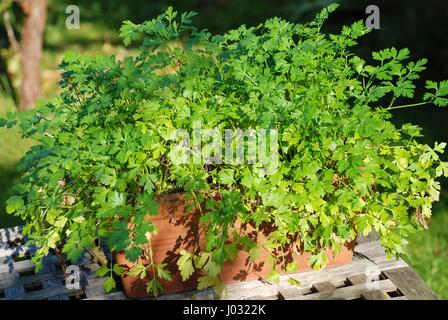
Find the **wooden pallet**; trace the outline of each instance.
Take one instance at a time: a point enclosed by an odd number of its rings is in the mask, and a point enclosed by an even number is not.
[[[319,272],[312,271],[282,276],[279,283],[271,284],[261,280],[245,282],[226,286],[224,294],[218,298],[214,289],[186,292],[175,294],[158,296],[158,300],[170,300],[174,299],[189,300],[221,299],[244,300],[304,300],[337,299],[351,300],[355,299],[378,300],[438,299],[437,295],[430,290],[423,280],[401,259],[386,260],[385,251],[374,237],[359,239],[355,249],[355,255],[352,263],[343,266],[325,269]],[[91,262],[91,258],[87,255],[79,264],[82,271],[84,285],[78,289],[70,289],[64,284],[67,276],[62,270],[60,258],[53,256],[49,256],[45,259],[43,271],[36,273],[30,259],[34,250],[25,246],[20,227],[5,229],[0,229],[0,300],[40,300],[44,299],[51,300],[83,299],[90,300],[121,300],[126,298],[121,291],[106,294],[103,289],[104,278],[100,278],[95,275],[95,271],[98,265]],[[291,277],[299,281],[301,286],[291,286],[287,280]]]

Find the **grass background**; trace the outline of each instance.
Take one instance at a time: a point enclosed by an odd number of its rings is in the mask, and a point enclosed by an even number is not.
[[[43,99],[56,95],[58,91],[57,82],[59,78],[59,72],[56,68],[66,50],[76,49],[89,54],[97,53],[114,54],[120,59],[133,51],[122,47],[116,34],[122,20],[129,19],[138,22],[160,13],[170,2],[181,11],[193,9],[199,11],[198,22],[201,27],[207,27],[214,32],[221,32],[244,23],[253,25],[273,15],[279,15],[293,21],[306,21],[324,5],[334,1],[326,0],[309,0],[299,1],[277,0],[274,5],[260,2],[255,5],[247,0],[227,0],[231,9],[200,5],[206,1],[194,0],[189,2],[154,0],[150,2],[135,0],[124,1],[118,0],[79,0],[75,2],[81,6],[81,29],[68,32],[63,26],[66,16],[62,14],[66,6],[72,2],[68,0],[50,0],[49,20],[47,27],[43,60]],[[406,47],[410,48],[414,58],[427,57],[431,61],[425,78],[440,80],[448,77],[448,43],[443,19],[438,19],[432,15],[446,13],[443,2],[439,0],[434,8],[430,5],[424,6],[417,0],[397,0],[392,6],[392,2],[377,2],[381,9],[381,32],[370,35],[361,45],[361,54],[389,46]],[[440,297],[448,300],[448,225],[448,192],[442,192],[440,202],[435,205],[429,229],[411,237],[407,250],[410,258],[404,258]],[[5,203],[17,178],[16,164],[33,142],[22,139],[19,132],[15,129],[0,128],[0,228],[21,224],[20,220],[5,213]],[[397,113],[394,122],[412,122],[423,127],[426,142],[431,144],[435,141],[447,141],[448,126],[444,125],[445,114],[436,108],[427,108],[406,113]],[[347,0],[328,22],[331,31],[339,31],[342,25],[365,17],[364,9],[371,1]],[[0,42],[0,83],[4,83],[6,73],[13,86],[17,87],[19,72],[18,57],[2,47]],[[16,90],[4,88],[0,92],[0,116],[14,110],[17,101]],[[448,191],[446,182],[442,188]],[[405,27],[407,32],[400,32]]]
[[[447,272],[448,261],[448,196],[446,192],[442,194],[441,201],[435,205],[433,217],[429,226],[429,230],[418,233],[412,236],[407,247],[409,258],[404,258],[437,294],[444,299],[448,299],[448,270]]]
[[[7,199],[11,194],[12,190],[11,189],[17,178],[16,166],[17,162],[33,143],[33,142],[22,139],[18,130],[14,129],[0,128],[0,227],[7,227],[16,225],[20,223],[20,220],[11,215],[7,215],[5,211],[5,203]],[[13,101],[9,97],[0,96],[0,116],[14,109]]]

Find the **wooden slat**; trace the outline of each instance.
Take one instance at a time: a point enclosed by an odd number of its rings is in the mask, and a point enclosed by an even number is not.
[[[93,298],[97,296],[102,296],[107,294],[104,289],[103,285],[106,279],[107,278],[100,278],[88,277],[87,275],[87,283],[84,289],[84,292],[87,298]]]
[[[336,288],[331,282],[328,281],[324,282],[314,283],[312,287],[314,291],[319,292],[325,292],[332,291],[336,290]]]
[[[278,286],[279,294],[279,298],[287,300],[292,299],[297,296],[301,296],[311,292],[311,288],[307,287],[297,286],[292,286],[288,284],[279,284]]]
[[[326,281],[333,281],[337,278],[338,282],[344,278],[365,273],[368,267],[377,266],[381,270],[388,270],[408,266],[405,262],[400,259],[399,260],[391,259],[389,260],[384,257],[374,257],[370,260],[364,259],[360,260],[356,260],[349,264],[337,267],[328,268],[322,271],[310,271],[296,274],[295,276],[302,284],[307,283],[314,282],[319,280],[323,282]],[[285,276],[281,276],[281,280],[289,278],[289,274]]]
[[[30,261],[32,260],[25,260],[21,261],[15,261],[11,262],[12,266],[13,270],[14,270],[20,273],[29,271],[34,270],[34,264]],[[60,257],[54,256],[49,256],[47,257],[46,258],[46,265],[55,264],[60,262]],[[0,265],[0,274],[7,272],[10,272],[11,268],[11,266],[3,264],[4,265]]]
[[[347,279],[348,282],[352,285],[366,283],[367,279],[367,276],[364,274],[360,274],[358,275],[348,276]]]
[[[11,256],[6,256],[4,257],[0,257],[0,265],[5,265],[9,264],[13,261],[13,257]]]
[[[365,276],[366,269],[376,265],[372,262],[368,260],[359,260],[351,262],[351,264],[327,269],[320,272],[312,271],[290,275],[280,277],[280,283],[276,285],[280,293],[286,300],[291,296],[295,296],[304,291],[309,291],[313,283],[320,282],[324,282],[328,281],[336,285],[338,283],[343,283],[348,277],[361,276],[359,277]],[[379,259],[378,257],[377,261],[378,265],[381,270],[389,270],[399,267],[408,266],[401,260],[393,260]],[[287,280],[291,276],[300,282],[302,286],[291,286]]]
[[[17,280],[15,280],[12,286],[16,285],[20,285],[27,286],[36,283],[43,282],[47,280],[57,279],[61,280],[64,279],[64,274],[60,271],[54,271],[52,272],[35,274],[30,276],[20,277],[19,276]],[[4,283],[0,283],[0,287],[7,287]],[[10,287],[11,285],[7,286]]]
[[[262,281],[256,280],[227,285],[224,294],[220,299],[229,300],[244,300],[251,299],[252,296],[256,295],[260,298],[271,300],[278,299],[279,295],[279,291],[277,287]]]
[[[2,273],[0,275],[0,289],[10,288],[11,287],[19,286],[21,285],[21,281],[20,277],[18,273],[14,271],[10,272]]]
[[[43,300],[47,299],[51,297],[62,295],[73,296],[80,295],[84,294],[82,289],[76,290],[78,289],[69,289],[64,286],[59,288],[44,289],[36,291],[28,292],[21,296],[13,298],[13,299],[4,298],[0,299],[0,301],[3,300]],[[6,289],[5,292],[6,294]]]
[[[214,289],[205,289],[207,290],[195,291],[189,291],[178,293],[167,295],[163,295],[156,297],[158,298],[152,297],[143,300],[213,300],[217,298],[216,294]]]
[[[366,289],[365,284],[356,285],[340,288],[336,290],[332,291],[322,292],[311,294],[290,298],[290,300],[343,300],[350,300],[360,298],[362,294]],[[388,279],[379,281],[378,282],[378,290],[393,291],[397,289],[394,283]]]
[[[10,246],[6,244],[0,244],[0,257],[5,257],[18,255],[26,253],[28,250],[28,248],[27,247],[22,245],[20,246]]]
[[[384,272],[386,276],[396,284],[401,292],[410,300],[432,300],[439,299],[438,297],[426,284],[417,274],[417,273],[408,267],[403,267],[405,268],[401,268],[390,270]]]
[[[0,300],[13,300],[22,298],[25,294],[25,288],[22,286],[15,286],[17,287],[13,287],[4,289],[4,292],[5,298],[1,299]]]
[[[22,233],[21,235],[22,227],[18,226],[16,227],[0,229],[0,243],[6,244],[6,243],[15,241],[15,240],[24,238],[23,237]]]
[[[83,300],[125,300],[127,299],[123,292],[119,291],[120,292],[109,293],[111,294],[97,296],[91,297],[89,297]]]
[[[279,291],[279,299],[283,299],[287,300],[294,297],[299,296],[306,295],[316,291],[313,287],[313,283],[303,283],[299,286],[295,285],[291,285],[284,280],[280,283],[276,285]],[[333,280],[331,280],[331,284],[336,288],[345,286],[346,282],[346,277],[340,277]],[[320,279],[316,279],[316,283],[320,281]],[[294,278],[298,278],[296,274]],[[321,271],[324,272],[326,271]]]
[[[397,297],[391,298],[391,300],[410,300],[405,296],[399,296]]]
[[[42,281],[42,287],[45,289],[50,289],[50,290],[63,288],[64,286],[61,280],[57,279],[50,279]],[[48,300],[69,300],[68,296],[63,294],[61,295],[55,295],[48,297]]]
[[[381,244],[379,240],[377,241],[372,241],[362,242],[355,245],[354,251],[359,252],[366,254],[370,251],[372,252],[383,253],[385,252],[385,250]]]
[[[379,237],[377,233],[373,231],[366,236],[360,235],[359,234],[356,240],[357,245],[361,244],[362,243],[374,242],[378,240]]]
[[[385,292],[381,290],[369,290],[362,293],[362,297],[367,300],[387,300],[391,299],[389,295]]]

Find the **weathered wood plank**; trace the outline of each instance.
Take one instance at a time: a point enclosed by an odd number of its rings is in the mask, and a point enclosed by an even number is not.
[[[291,285],[287,284],[287,285],[283,284],[282,286],[278,285],[279,293],[279,298],[287,300],[294,297],[299,296],[306,295],[317,292],[317,290],[313,288],[313,285],[309,286],[303,286]],[[331,281],[331,283],[336,289],[343,287],[347,285],[346,279],[341,280],[339,278],[338,281]]]
[[[367,281],[367,276],[364,274],[360,274],[358,275],[352,275],[347,277],[347,281],[352,285],[366,283]]]
[[[360,298],[363,293],[366,289],[365,284],[357,284],[359,285],[347,286],[349,287],[338,288],[337,290],[331,291],[320,292],[303,296],[298,296],[288,299],[291,300],[350,300]],[[382,280],[377,282],[378,290],[393,291],[397,289],[394,283],[388,279],[386,280]]]
[[[356,240],[357,245],[362,244],[360,243],[374,242],[378,240],[379,238],[378,234],[376,232],[372,231],[367,236],[359,235],[358,236]]]
[[[4,265],[0,265],[0,275],[1,273],[10,272],[11,270],[11,263],[12,265],[12,269],[20,273],[27,272],[33,270],[34,270],[34,264],[30,261],[32,260],[25,260],[21,261],[13,261],[8,265],[2,264]],[[47,256],[45,264],[47,265],[56,264],[60,262],[61,258],[57,256]],[[52,271],[54,270],[50,270],[48,271]]]
[[[255,292],[257,296],[261,298],[270,300],[273,299],[278,299],[279,295],[279,291],[276,286],[263,281],[257,280],[253,280],[255,281],[250,281],[227,285],[225,288],[225,291],[221,299],[226,300],[244,300],[251,299]]]
[[[50,289],[50,290],[63,288],[64,286],[61,280],[57,279],[49,279],[41,282],[44,289]],[[48,300],[69,300],[68,296],[66,295],[56,295],[48,297]]]
[[[20,284],[25,286],[40,282],[43,283],[44,281],[51,280],[63,280],[64,278],[64,274],[60,271],[53,271],[51,272],[43,273],[39,273],[34,275],[22,277],[19,278],[19,282]]]
[[[408,266],[402,259],[387,259],[383,249],[378,241],[373,242],[366,242],[354,248],[366,256],[361,259],[356,259],[350,264],[342,266],[326,269],[320,272],[312,271],[292,275],[282,276],[278,286],[280,294],[286,299],[309,292],[313,284],[317,282],[329,282],[337,286],[336,283],[347,281],[353,285],[358,284],[365,286],[367,277],[366,273],[369,269],[367,268],[377,267],[382,271]],[[301,286],[292,287],[286,280],[292,276],[301,283]]]
[[[277,285],[279,291],[285,298],[294,293],[289,293],[292,291],[302,290],[307,288],[311,288],[312,284],[319,282],[324,282],[328,281],[334,284],[338,283],[342,283],[349,277],[360,276],[364,276],[369,267],[376,266],[376,265],[368,260],[357,260],[350,264],[333,268],[329,268],[320,272],[313,271],[289,275],[280,277],[280,281]],[[400,267],[407,266],[403,261],[388,260],[381,261],[377,259],[380,270],[388,270]],[[301,283],[301,286],[292,287],[288,282],[288,277],[293,277]]]
[[[197,291],[188,291],[180,293],[173,294],[167,295],[162,295],[156,298],[152,297],[144,299],[145,300],[213,300],[217,298],[214,289],[205,289],[207,290]]]
[[[391,298],[391,300],[410,300],[405,296],[399,296],[397,297]]]
[[[89,276],[86,276],[87,283],[84,289],[84,294],[85,292],[86,297],[91,298],[98,296],[108,295],[107,294],[104,289],[103,285],[106,279],[107,278],[101,278]]]
[[[21,285],[20,278],[19,274],[17,272],[13,271],[11,272],[1,273],[0,276],[0,289],[3,289],[11,287],[19,286]]]
[[[47,300],[70,300],[68,296],[64,295],[58,295],[56,296],[48,297]]]
[[[385,292],[381,290],[368,290],[362,293],[362,297],[367,300],[389,300],[391,299],[389,295]]]
[[[409,267],[405,267],[384,271],[385,275],[398,286],[399,290],[410,300],[435,300],[440,299],[426,284],[418,275],[416,272]]]
[[[43,300],[47,299],[51,297],[62,295],[73,296],[80,295],[84,294],[82,289],[69,289],[64,286],[61,287],[57,288],[55,288],[38,290],[38,291],[27,292],[21,296],[15,297],[12,299],[4,298],[0,299],[0,301],[3,300]]]
[[[123,292],[119,291],[120,292],[109,293],[111,294],[97,296],[91,297],[89,297],[83,300],[125,300],[127,299]]]
[[[0,265],[3,265],[11,263],[13,261],[13,257],[9,256],[4,256],[6,257],[0,257]]]
[[[7,244],[5,243],[17,241],[15,240],[19,239],[23,239],[23,235],[21,234],[22,230],[22,226],[15,226],[17,227],[6,228],[0,229],[0,243]]]
[[[288,300],[293,298],[297,296],[300,296],[311,293],[312,291],[310,287],[292,286],[288,284],[284,284],[282,285],[278,285],[279,295],[280,298],[283,299]]]
[[[318,292],[332,291],[336,290],[336,288],[331,282],[327,281],[323,282],[321,282],[313,284],[312,287],[313,291]]]
[[[17,287],[13,287],[4,289],[4,292],[5,298],[1,299],[0,300],[12,300],[19,299],[25,295],[26,293],[25,288],[22,286],[15,286]]]
[[[17,261],[19,262],[13,261],[7,265],[0,265],[0,274],[7,273],[11,273],[9,272],[15,271],[19,273],[26,272],[33,270],[34,270],[34,264],[29,260],[25,260],[23,261]]]
[[[361,259],[363,258],[358,255],[360,254],[369,258],[372,259],[376,257],[384,257],[385,255],[385,250],[381,245],[379,241],[375,241],[373,242],[367,242],[356,245],[354,251],[354,259]]]
[[[28,248],[27,247],[22,245],[20,246],[12,246],[5,244],[0,244],[0,257],[4,257],[13,256],[17,255],[24,254],[28,251]]]

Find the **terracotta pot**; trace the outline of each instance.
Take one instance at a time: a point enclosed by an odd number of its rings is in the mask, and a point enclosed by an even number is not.
[[[194,244],[199,241],[198,226],[199,214],[193,209],[191,213],[186,213],[186,205],[193,202],[183,200],[184,194],[171,194],[163,196],[159,199],[158,216],[147,216],[157,228],[158,233],[151,236],[151,244],[153,252],[153,258],[155,263],[167,263],[167,268],[171,273],[172,281],[167,281],[161,280],[164,288],[163,293],[172,293],[195,289],[197,286],[197,275],[193,275],[188,281],[183,282],[179,273],[176,262],[180,256],[179,252],[183,249],[187,250],[194,247]],[[146,284],[149,278],[143,279],[123,274],[121,278],[125,294],[130,298],[138,298],[147,297]],[[115,261],[129,270],[138,263],[150,263],[140,258],[137,262],[131,262],[126,259],[123,252],[115,254]]]
[[[189,201],[183,200],[183,194],[171,194],[162,197],[159,201],[158,216],[147,217],[155,224],[159,232],[151,237],[151,244],[153,252],[154,263],[167,263],[172,276],[172,281],[161,281],[164,288],[163,294],[172,293],[196,289],[198,274],[194,274],[188,281],[183,282],[177,268],[176,262],[180,256],[179,252],[183,249],[187,250],[199,242],[203,245],[203,239],[199,235],[199,214],[193,209],[190,213],[186,213],[186,206]],[[260,255],[254,263],[249,263],[249,255],[241,250],[236,259],[223,264],[221,274],[222,279],[227,284],[267,277],[272,271],[266,263],[267,254],[265,250],[260,250]],[[121,278],[125,294],[130,298],[140,298],[149,296],[146,291],[146,284],[148,280],[123,274]],[[339,253],[334,254],[329,250],[325,251],[328,258],[327,267],[337,266],[350,263],[353,255],[354,241],[344,246]],[[285,257],[285,262],[297,261],[298,267],[298,272],[310,270],[307,261],[311,254],[300,252],[294,252],[287,247],[277,253]],[[137,264],[126,260],[123,253],[116,253],[115,258],[117,263],[128,269]],[[258,236],[254,228],[245,224],[244,230],[248,235]],[[262,232],[268,234],[272,228],[265,226]],[[149,263],[144,260],[139,260],[138,263]]]
[[[259,255],[255,262],[250,262],[249,255],[246,251],[240,251],[235,260],[226,262],[222,265],[221,274],[224,282],[228,284],[268,277],[271,273],[272,269],[272,265],[267,263],[268,255],[267,250],[260,249]],[[287,247],[275,251],[275,256],[284,262],[280,264],[276,265],[276,270],[280,273],[284,273],[285,268],[290,262],[295,261],[298,267],[294,272],[303,272],[313,270],[308,264],[308,260],[311,254],[303,251],[303,246],[299,252],[294,248],[297,242],[291,240],[291,244]],[[335,254],[329,249],[324,252],[328,259],[327,267],[333,267],[347,264],[351,262],[356,241],[351,241],[342,247],[339,253]],[[258,237],[259,241],[275,229],[270,225],[260,226],[258,233],[255,228],[249,225],[244,225],[244,232],[254,239]]]

